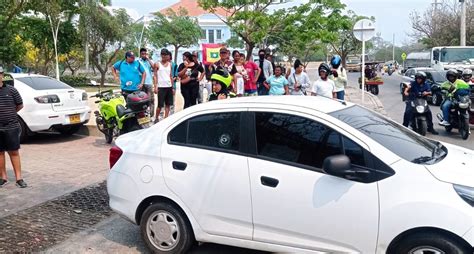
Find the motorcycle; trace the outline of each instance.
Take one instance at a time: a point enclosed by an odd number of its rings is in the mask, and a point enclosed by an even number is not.
[[[474,81],[469,82],[471,94],[470,95],[471,102],[471,106],[469,110],[469,117],[470,115],[469,122],[470,124],[474,125]]]
[[[470,98],[468,94],[463,95],[456,95],[451,99],[453,104],[450,110],[449,121],[450,125],[445,127],[446,132],[451,132],[453,128],[458,129],[461,136],[463,140],[467,140],[470,134],[469,117],[469,111],[471,103]],[[438,112],[437,117],[441,122],[443,119],[443,115]],[[446,91],[443,91],[443,97],[446,97],[447,93]]]
[[[151,121],[148,110],[149,97],[146,93],[139,91],[129,94],[126,99],[119,93],[115,93],[111,90],[100,92],[90,98],[99,98],[99,100],[94,102],[99,105],[99,111],[94,112],[98,129],[105,135],[106,142],[110,144],[112,142],[113,138],[126,133],[149,127],[151,123]]]
[[[426,97],[421,94],[423,93],[419,93],[414,100],[410,102],[411,104],[413,114],[411,122],[411,125],[414,131],[423,136],[425,136],[427,131],[427,115],[426,115],[429,109],[429,108]]]

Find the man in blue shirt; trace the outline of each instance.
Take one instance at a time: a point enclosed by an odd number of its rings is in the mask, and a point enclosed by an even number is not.
[[[411,101],[414,101],[420,93],[423,97],[431,95],[431,89],[430,85],[426,81],[426,77],[427,77],[425,73],[420,71],[415,74],[415,81],[412,81],[409,86],[404,89],[404,95],[408,97],[408,99],[406,102],[406,107],[404,115],[403,124],[407,128],[413,116],[413,109],[411,105]],[[428,131],[434,135],[438,135],[438,132],[433,128],[432,114],[429,108],[426,114]]]
[[[154,91],[157,87],[157,81],[153,79],[156,77],[152,74],[155,72],[155,66],[154,64],[148,57],[147,49],[141,47],[140,52],[140,57],[138,60],[143,66],[145,70],[146,76],[143,88],[142,90],[147,93],[150,99],[149,108],[150,106],[150,116],[153,117],[155,109],[154,104]]]
[[[125,54],[125,59],[117,61],[113,66],[112,69],[113,74],[116,81],[120,82],[122,91],[125,97],[126,96],[131,93],[142,89],[145,82],[146,76],[145,68],[139,61],[135,60],[135,57],[132,51],[127,51]]]

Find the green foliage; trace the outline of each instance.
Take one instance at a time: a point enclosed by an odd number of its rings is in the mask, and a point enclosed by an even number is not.
[[[88,76],[81,75],[75,76],[67,75],[63,75],[65,76],[61,76],[60,80],[65,83],[71,86],[76,87],[82,86],[86,86],[90,84],[90,78],[86,77]]]
[[[165,15],[159,13],[155,13],[155,20],[152,21],[149,28],[149,34],[151,43],[156,47],[165,47],[170,45],[175,47],[175,60],[176,58],[178,49],[182,47],[189,47],[198,44],[201,33],[201,29],[195,19],[188,16],[187,11],[184,9],[180,8],[178,14],[171,10]]]
[[[228,47],[235,48],[242,48],[244,47],[244,43],[243,42],[240,38],[236,36],[232,36],[232,37],[228,39],[225,43]]]

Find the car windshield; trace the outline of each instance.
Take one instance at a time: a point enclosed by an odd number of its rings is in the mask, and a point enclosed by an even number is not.
[[[41,90],[60,89],[73,89],[70,86],[62,82],[58,81],[55,79],[47,77],[23,77],[21,78],[17,78],[17,79],[30,87],[35,90]]]
[[[430,75],[432,79],[435,83],[442,83],[446,81],[446,71],[441,71],[437,72],[430,72],[426,74],[429,75]]]
[[[356,105],[351,107],[330,113],[330,115],[344,122],[358,130],[385,147],[400,157],[408,161],[419,164],[433,164],[443,159],[447,153],[447,149],[438,142],[427,139],[417,134],[387,118],[379,115],[362,107]]]
[[[449,63],[452,62],[456,62],[471,61],[472,64],[472,62],[474,58],[474,48],[443,48],[441,51],[441,62],[445,62]]]

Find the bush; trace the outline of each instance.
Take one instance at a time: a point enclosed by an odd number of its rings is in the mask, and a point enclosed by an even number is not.
[[[65,75],[60,78],[61,81],[73,87],[87,86],[90,85],[90,78],[89,78],[86,76],[80,76],[82,75],[77,76]]]

